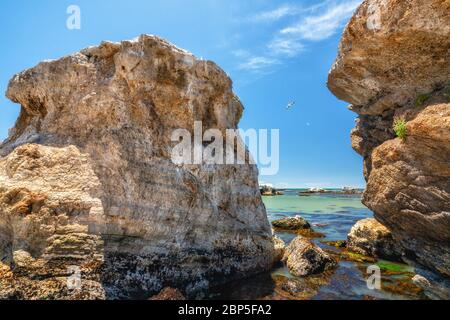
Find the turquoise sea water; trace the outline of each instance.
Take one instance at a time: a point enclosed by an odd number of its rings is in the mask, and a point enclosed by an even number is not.
[[[211,293],[210,298],[229,299],[420,299],[425,298],[411,280],[415,270],[408,265],[384,261],[358,262],[340,259],[337,269],[327,274],[299,278],[290,275],[288,269],[281,263],[270,272],[230,284],[225,287],[217,288]],[[315,231],[323,234],[324,238],[314,238],[312,241],[329,252],[339,254],[343,250],[326,245],[321,241],[336,240],[345,240],[351,228],[358,220],[373,216],[372,212],[361,203],[360,195],[349,195],[321,194],[305,196],[299,196],[300,189],[284,190],[285,194],[280,196],[263,197],[270,222],[288,216],[300,215],[309,221]],[[381,267],[381,289],[369,289],[366,280],[370,275],[367,271],[367,267],[375,264]],[[288,244],[296,235],[289,233],[275,233]]]
[[[302,190],[295,189],[291,190],[286,190],[284,196],[262,197],[267,210],[269,221],[276,220],[288,216],[300,215],[312,224],[314,229],[319,232],[326,234],[326,240],[341,240],[346,238],[349,231],[356,221],[373,216],[371,211],[361,203],[361,196],[347,195],[321,194],[316,194],[308,196],[299,196],[298,192]],[[278,235],[284,240],[291,240],[292,235],[285,234]]]

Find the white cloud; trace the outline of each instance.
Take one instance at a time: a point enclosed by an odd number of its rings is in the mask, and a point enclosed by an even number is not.
[[[291,26],[283,29],[280,32],[285,35],[291,35],[303,39],[316,41],[323,40],[333,35],[345,23],[362,1],[360,0],[349,0],[351,1],[330,2],[330,3],[322,14],[315,14],[303,17],[298,22]]]
[[[267,47],[269,48],[270,52],[274,55],[284,55],[288,57],[294,57],[304,49],[304,45],[295,39],[277,37],[270,42]]]
[[[362,0],[323,0],[322,2],[308,7],[302,7],[285,4],[273,10],[258,13],[243,20],[247,22],[269,22],[278,21],[288,23],[294,21],[296,22],[286,26],[280,30],[272,32],[272,36],[270,41],[266,43],[258,53],[248,51],[240,49],[232,52],[233,55],[240,60],[238,67],[240,70],[244,70],[259,73],[267,72],[272,67],[280,64],[287,59],[295,57],[305,50],[306,50],[308,41],[319,41],[327,39],[338,31],[346,23]]]
[[[271,22],[279,20],[284,17],[294,15],[299,12],[299,8],[286,4],[275,9],[270,11],[266,11],[258,13],[248,18],[247,20],[251,22]]]
[[[230,53],[234,54],[232,55],[238,58],[247,58],[252,54],[246,50],[240,49],[236,49],[238,50],[234,50]]]
[[[244,21],[249,22],[257,23],[264,22],[274,22],[290,16],[296,16],[310,12],[316,11],[322,7],[326,6],[328,2],[333,0],[325,0],[317,4],[306,7],[300,5],[284,4],[272,10],[264,11],[255,14],[243,19]]]
[[[270,66],[272,66],[279,63],[280,62],[276,59],[270,58],[271,57],[259,56],[253,56],[246,59],[241,63],[240,63],[238,67],[242,70],[253,71],[261,71],[265,69]]]

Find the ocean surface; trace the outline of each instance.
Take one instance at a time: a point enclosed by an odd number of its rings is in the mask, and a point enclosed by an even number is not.
[[[419,288],[412,283],[411,279],[414,275],[414,269],[408,265],[384,260],[370,261],[363,261],[359,259],[344,259],[340,258],[337,269],[324,274],[305,277],[295,277],[289,274],[288,269],[281,263],[270,272],[261,274],[251,278],[234,282],[225,286],[214,288],[209,295],[209,299],[291,299],[295,300],[316,299],[426,299]],[[300,215],[310,223],[315,231],[323,234],[323,238],[313,238],[312,241],[327,251],[339,255],[344,250],[327,245],[323,241],[345,240],[352,226],[359,220],[373,216],[372,212],[362,204],[360,195],[317,194],[306,196],[301,196],[297,194],[305,189],[292,189],[284,191],[285,195],[263,197],[270,222],[288,216]],[[367,280],[372,274],[367,268],[373,265],[379,266],[381,273],[381,289],[368,289]],[[283,233],[274,233],[288,244],[296,235],[291,233]]]

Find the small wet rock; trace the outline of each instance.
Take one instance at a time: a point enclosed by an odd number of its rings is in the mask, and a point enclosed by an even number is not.
[[[171,288],[172,287],[167,287],[163,289],[156,295],[152,296],[149,300],[186,300],[186,299],[182,293],[177,289]]]
[[[284,230],[293,231],[305,229],[311,229],[311,225],[303,218],[297,215],[298,216],[292,217],[286,217],[272,222],[273,227],[280,230]]]
[[[317,246],[304,237],[298,235],[287,247],[284,254],[283,259],[291,273],[296,276],[303,276],[320,273],[333,268],[337,265],[336,261],[329,255]]]
[[[316,288],[312,288],[310,284],[308,282],[300,281],[296,279],[290,279],[282,284],[281,287],[282,290],[293,296],[306,297],[312,296],[317,293],[317,292]]]
[[[393,238],[391,232],[384,226],[376,220],[372,218],[369,218],[358,221],[352,228],[348,236],[347,246],[348,250],[364,255],[377,258],[382,258],[393,261],[402,261],[402,248]]]
[[[422,288],[427,288],[431,286],[430,282],[424,277],[418,274],[417,274],[411,279],[413,283]]]
[[[436,300],[450,300],[450,279],[447,277],[443,277],[437,274],[422,269],[416,270],[417,271],[421,272],[413,276],[411,280],[413,284],[423,290],[423,294],[429,299]]]
[[[326,236],[323,233],[317,232],[311,227],[310,223],[303,218],[298,215],[294,217],[287,217],[280,219],[272,221],[272,224],[275,230],[281,232],[285,232],[294,233],[309,238],[321,238]]]

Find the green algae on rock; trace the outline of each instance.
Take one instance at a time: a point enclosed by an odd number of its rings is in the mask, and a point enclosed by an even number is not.
[[[345,240],[339,240],[333,241],[321,240],[321,243],[334,247],[339,248],[345,248],[347,245],[347,241]]]

